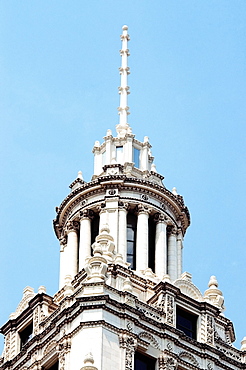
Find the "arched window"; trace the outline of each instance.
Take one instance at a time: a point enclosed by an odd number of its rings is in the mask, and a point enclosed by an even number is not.
[[[127,216],[127,262],[131,264],[129,268],[136,269],[136,238],[137,220],[137,216],[130,212],[129,212]]]

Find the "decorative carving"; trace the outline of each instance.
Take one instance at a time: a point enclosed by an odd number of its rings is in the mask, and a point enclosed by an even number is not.
[[[79,222],[77,221],[68,221],[66,227],[66,232],[68,233],[72,231],[76,231],[79,230]]]
[[[123,209],[127,210],[129,206],[129,204],[121,201],[119,201],[118,204],[119,209]]]
[[[203,299],[202,294],[198,288],[190,281],[181,277],[181,279],[176,280],[173,284],[181,290],[181,292],[190,297],[198,301],[202,301]],[[183,273],[182,276],[184,275]]]
[[[148,195],[144,194],[141,194],[141,199],[144,199],[142,200],[147,201],[149,199]]]
[[[137,341],[132,337],[128,336],[125,334],[120,334],[119,337],[119,342],[120,348],[126,349],[125,350],[125,370],[133,370],[133,356],[137,345]]]
[[[110,189],[109,191],[108,189],[108,194],[112,196],[116,194],[116,190],[114,189]]]
[[[167,218],[164,214],[160,213],[155,213],[154,217],[154,221],[159,222],[167,222]]]
[[[159,366],[159,370],[175,370],[177,367],[177,360],[172,357],[167,355],[167,354],[162,353],[158,359]]]
[[[142,332],[138,335],[139,339],[141,339],[146,340],[151,346],[157,349],[160,349],[160,345],[156,339],[155,340],[154,336],[147,332]]]
[[[9,360],[10,358],[10,354],[11,338],[11,334],[10,332],[6,335],[5,340],[5,362]]]
[[[48,345],[44,348],[44,352],[43,355],[46,355],[51,352],[56,350],[57,344],[57,342],[55,341],[51,341],[51,342],[47,344]]]
[[[133,332],[133,323],[129,321],[127,321],[126,326],[129,332]]]
[[[85,357],[84,362],[84,366],[80,369],[83,370],[97,370],[97,369],[94,365],[94,360],[93,356],[91,352],[89,352]]]
[[[207,315],[207,343],[213,345],[214,343],[214,325],[213,318],[211,316]]]
[[[35,335],[39,334],[39,307],[36,307],[33,314],[33,334]]]
[[[92,219],[94,217],[94,213],[93,210],[89,209],[84,209],[86,210],[80,211],[80,218],[83,219]]]
[[[138,215],[139,214],[143,213],[145,214],[149,214],[150,210],[147,206],[142,205],[138,205],[137,208]]]
[[[208,285],[209,287],[210,288],[205,291],[204,296],[205,300],[219,308],[221,312],[223,312],[225,308],[224,305],[224,298],[221,291],[218,288],[218,282],[215,276],[211,276]]]
[[[174,298],[172,296],[168,295],[167,294],[167,299],[166,316],[166,322],[171,325],[173,326],[174,324]]]
[[[179,357],[180,359],[185,361],[197,367],[199,367],[199,364],[195,357],[188,352],[184,351],[183,351],[179,353]]]
[[[162,316],[160,312],[160,314],[155,312],[153,309],[153,311],[149,308],[144,307],[146,306],[141,305],[138,303],[137,302],[136,307],[137,309],[147,317],[151,318],[159,322],[163,322],[163,314]]]
[[[28,306],[29,301],[34,297],[35,293],[34,294],[34,289],[30,287],[26,287],[23,291],[23,295],[22,299],[19,304],[16,310],[16,312],[11,315],[11,318],[15,318],[21,314]]]
[[[163,293],[159,295],[158,300],[155,304],[156,307],[162,310],[165,310],[165,306],[166,300],[165,296]]]
[[[209,362],[208,361],[207,368],[209,370],[213,370],[214,368],[213,363]]]
[[[173,351],[173,347],[171,342],[169,342],[168,341],[167,346],[168,351],[172,352]]]

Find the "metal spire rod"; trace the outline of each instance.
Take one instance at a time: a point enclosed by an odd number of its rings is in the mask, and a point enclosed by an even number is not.
[[[128,60],[128,56],[130,55],[128,47],[128,42],[131,38],[127,32],[128,28],[126,25],[122,27],[123,33],[121,36],[122,44],[122,49],[120,50],[121,60],[121,66],[119,69],[121,77],[121,84],[119,88],[120,100],[120,106],[118,107],[119,115],[119,123],[117,126],[117,131],[120,136],[122,136],[130,130],[129,125],[127,122],[127,118],[128,114],[130,114],[128,105],[127,104],[127,97],[129,93],[130,95],[129,87],[127,84],[127,78],[130,73],[130,69],[127,64]]]

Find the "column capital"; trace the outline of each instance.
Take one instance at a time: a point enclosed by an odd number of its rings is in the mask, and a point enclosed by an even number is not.
[[[97,206],[97,210],[99,211],[99,214],[106,211],[106,203],[105,202],[101,203],[101,204]]]
[[[119,201],[118,204],[119,210],[123,210],[127,211],[129,207],[129,204],[125,202]]]
[[[68,221],[66,227],[66,232],[67,234],[73,231],[76,232],[79,228],[79,222],[77,221]]]
[[[157,223],[163,223],[167,224],[168,219],[167,216],[163,215],[165,214],[159,213],[155,213],[154,217],[154,221]]]
[[[63,247],[67,244],[67,236],[66,235],[64,236],[60,238],[59,237],[60,246]]]
[[[176,226],[174,225],[168,225],[167,229],[168,235],[169,237],[170,235],[177,236],[178,234],[178,230]]]
[[[93,219],[94,215],[94,214],[93,210],[89,209],[84,209],[86,210],[80,211],[80,221],[84,219]]]
[[[138,215],[140,214],[144,214],[149,215],[150,211],[150,208],[146,206],[142,205],[138,205],[137,207],[137,211]]]

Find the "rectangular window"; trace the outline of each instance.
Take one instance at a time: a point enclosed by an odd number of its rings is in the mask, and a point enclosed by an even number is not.
[[[187,336],[191,338],[196,339],[197,333],[197,316],[193,314],[181,309],[182,308],[177,308],[176,317],[176,328],[184,332]]]
[[[155,370],[156,360],[152,358],[138,352],[136,352],[134,358],[134,370]]]
[[[24,329],[19,332],[20,340],[20,349],[22,349],[25,344],[32,338],[33,334],[33,324],[31,321],[31,323],[24,328]]]
[[[116,149],[116,162],[120,164],[123,164],[123,146],[117,146]]]
[[[136,168],[139,168],[140,166],[140,150],[136,148],[133,148],[133,161],[135,165]]]

